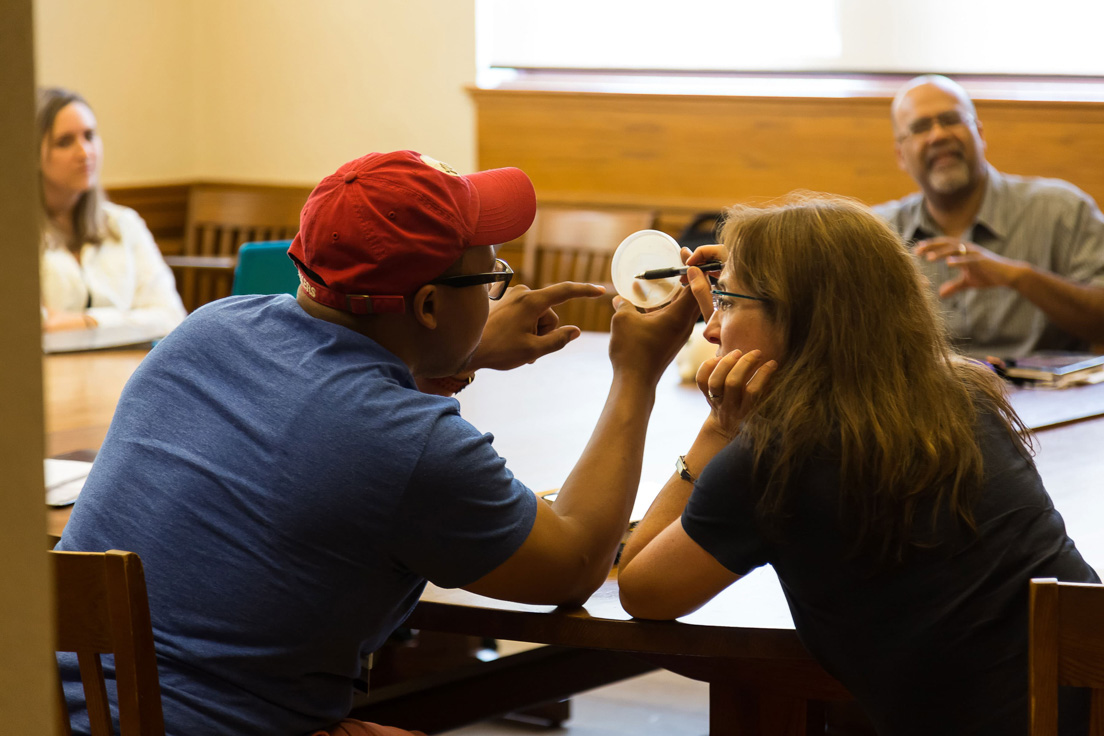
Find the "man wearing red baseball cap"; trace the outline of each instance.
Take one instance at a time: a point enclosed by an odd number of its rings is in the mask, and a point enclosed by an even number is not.
[[[456,400],[428,392],[452,393],[481,368],[510,369],[558,349],[578,335],[578,327],[560,326],[551,307],[570,298],[600,295],[601,287],[564,283],[537,290],[507,288],[512,273],[492,247],[522,235],[535,217],[535,195],[526,174],[510,167],[463,176],[430,157],[403,151],[368,155],[347,164],[319,184],[303,207],[300,231],[288,252],[301,274],[298,295],[231,297],[200,308],[147,356],[124,391],[109,432],[58,548],[70,550],[128,549],[139,553],[146,567],[167,734],[397,733],[346,719],[362,654],[376,650],[411,611],[427,580],[504,599],[547,604],[581,603],[605,580],[633,504],[656,381],[687,337],[698,310],[689,290],[664,310],[642,314],[623,304],[613,316],[610,349],[615,378],[593,437],[553,505],[543,503],[510,473],[486,436],[462,419]],[[71,711],[83,709],[73,661],[61,660]]]

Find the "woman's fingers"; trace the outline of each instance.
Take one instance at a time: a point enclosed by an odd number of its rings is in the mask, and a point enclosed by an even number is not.
[[[725,393],[738,391],[742,392],[746,390],[746,386],[761,361],[761,350],[753,350],[741,356],[730,369],[724,378],[722,389]]]
[[[735,350],[719,358],[712,370],[706,382],[706,394],[711,404],[717,405],[723,400],[726,388],[726,382],[729,375],[742,357],[741,351]]]
[[[709,390],[708,385],[709,379],[717,365],[721,361],[720,357],[712,357],[702,362],[695,377],[695,382],[702,394],[708,397]]]
[[[720,244],[699,245],[684,261],[687,265],[695,265],[709,261],[724,260],[726,255],[724,246]]]
[[[760,350],[753,350],[746,353],[736,350],[723,356],[705,361],[700,367],[696,378],[699,389],[705,394],[711,406],[716,410],[723,408],[743,414],[747,411],[750,402],[764,391],[771,377],[778,367],[777,361],[772,360],[762,363],[762,354]]]
[[[713,312],[712,293],[712,286],[709,280],[699,268],[693,267],[688,270],[686,277],[695,299],[698,303],[698,307],[703,317],[707,322],[711,317]]]
[[[760,366],[750,380],[746,383],[745,390],[749,397],[754,397],[762,393],[768,383],[778,367],[778,362],[771,360]]]
[[[706,361],[701,365],[696,378],[700,390],[705,393],[710,405],[713,418],[727,436],[734,437],[740,430],[740,426],[766,388],[779,363],[773,360],[763,361],[761,350],[753,350],[746,353],[736,350],[726,355]]]

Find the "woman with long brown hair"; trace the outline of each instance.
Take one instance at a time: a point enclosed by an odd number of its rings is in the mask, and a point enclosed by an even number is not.
[[[172,275],[143,219],[133,210],[107,201],[100,178],[103,148],[93,111],[79,94],[58,88],[40,90],[36,119],[40,148],[40,177],[43,213],[41,252],[41,283],[44,331],[59,331],[128,324],[143,327],[147,332],[165,334],[182,321],[186,314]]]
[[[868,209],[847,199],[799,197],[779,207],[732,209],[722,232],[727,263],[713,292],[701,271],[691,268],[690,282],[707,318],[706,338],[719,345],[718,356],[704,363],[696,378],[712,409],[695,442],[624,549],[619,575],[622,603],[634,617],[668,619],[692,612],[753,568],[770,563],[781,581],[799,634],[811,653],[852,692],[880,734],[1027,733],[1027,587],[1032,576],[1099,583],[1067,535],[1032,463],[1029,436],[1005,397],[1000,379],[984,366],[958,357],[950,350],[941,320],[904,243]],[[1070,707],[1071,726],[1082,727],[1076,708]],[[716,253],[707,251],[693,255],[694,264]]]

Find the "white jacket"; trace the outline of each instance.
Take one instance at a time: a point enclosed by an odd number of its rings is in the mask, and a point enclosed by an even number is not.
[[[144,327],[166,334],[184,319],[186,312],[176,290],[174,278],[144,221],[134,210],[108,202],[103,205],[107,217],[119,234],[119,239],[107,239],[99,245],[86,244],[81,248],[79,261],[64,245],[52,244],[49,237],[41,261],[41,290],[43,306],[54,311],[87,312],[100,326],[132,325]]]

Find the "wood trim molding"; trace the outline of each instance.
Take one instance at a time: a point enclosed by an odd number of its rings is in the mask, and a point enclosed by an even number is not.
[[[493,86],[467,87],[470,94],[509,91],[647,95],[670,97],[689,97],[712,96],[774,99],[779,98],[868,98],[891,100],[903,84],[915,77],[918,73],[712,72],[546,69],[516,69],[513,76],[506,76]],[[1035,101],[1104,102],[1104,77],[957,74],[951,76],[967,90],[973,100],[1004,101]]]
[[[910,178],[897,167],[889,118],[889,98],[884,96],[827,98],[698,95],[624,94],[551,90],[470,89],[477,110],[478,167],[518,166],[531,175],[542,205],[654,207],[660,211],[660,224],[685,221],[692,212],[720,209],[735,202],[764,202],[801,188],[851,196],[871,204],[903,196],[916,189]],[[1104,200],[1104,170],[1087,163],[1104,159],[1104,101],[980,99],[976,102],[988,144],[988,158],[997,168],[1010,173],[1055,177],[1070,181],[1100,201]]]

